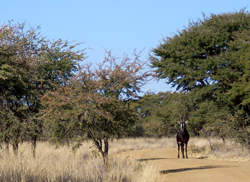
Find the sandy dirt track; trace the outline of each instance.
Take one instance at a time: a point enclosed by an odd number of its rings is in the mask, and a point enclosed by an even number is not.
[[[138,161],[150,163],[157,167],[162,176],[162,181],[177,182],[250,182],[250,163],[244,163],[221,161],[218,160],[200,159],[191,158],[187,159],[177,159],[177,148],[157,148],[159,149],[154,149],[134,150],[125,152],[124,155],[131,156],[135,157]]]

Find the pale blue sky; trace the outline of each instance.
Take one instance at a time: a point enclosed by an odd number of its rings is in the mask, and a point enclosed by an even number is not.
[[[104,49],[111,50],[115,56],[120,57],[125,53],[132,57],[133,50],[136,49],[139,51],[144,50],[141,55],[141,60],[147,60],[150,50],[156,47],[163,38],[187,26],[190,20],[196,20],[203,17],[202,13],[209,15],[211,12],[217,14],[227,12],[233,12],[238,11],[245,7],[249,10],[250,0],[155,0],[64,0],[1,0],[0,5],[0,23],[2,24],[14,19],[14,23],[21,23],[25,21],[27,25],[32,26],[41,25],[41,34],[52,40],[61,38],[61,39],[70,41],[85,42],[78,48],[83,48],[87,47],[92,48],[87,50],[88,62],[96,63],[103,60],[105,53]],[[151,91],[155,92],[164,91],[174,91],[170,86],[161,81],[154,81],[143,88],[143,91]]]

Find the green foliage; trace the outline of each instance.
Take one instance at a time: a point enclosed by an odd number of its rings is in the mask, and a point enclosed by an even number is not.
[[[36,146],[36,141],[42,133],[42,128],[43,122],[37,118],[40,114],[41,105],[40,98],[47,90],[51,90],[63,84],[62,80],[68,79],[72,74],[72,72],[77,70],[77,63],[83,56],[82,52],[77,53],[71,50],[76,46],[69,46],[68,43],[61,40],[51,42],[42,37],[37,32],[39,28],[31,28],[27,30],[25,28],[25,24],[17,24],[15,25],[10,24],[4,25],[0,28],[0,104],[1,110],[0,114],[1,136],[0,140],[13,145],[17,151],[18,147],[18,143],[24,140],[32,140],[33,145]]]
[[[147,81],[147,77],[151,75],[142,71],[143,65],[136,56],[134,62],[125,56],[119,65],[109,51],[108,55],[102,63],[97,65],[97,68],[94,68],[89,65],[83,65],[82,69],[64,85],[59,88],[55,91],[48,92],[42,99],[44,107],[43,112],[43,117],[55,140],[62,142],[66,140],[72,140],[81,143],[83,139],[87,137],[91,138],[94,144],[102,155],[105,163],[107,163],[108,151],[108,140],[112,138],[119,138],[124,134],[137,119],[137,115],[130,107],[130,103],[138,99],[141,86]]]
[[[188,120],[190,116],[190,112],[193,108],[193,103],[191,102],[191,98],[188,94],[180,93],[175,92],[175,93],[168,92],[164,93],[163,92],[156,94],[147,94],[130,106],[136,109],[140,115],[140,121],[136,125],[141,127],[141,132],[139,136],[155,137],[170,136],[174,135],[177,130],[177,123],[181,120]],[[134,135],[138,136],[136,130],[135,131]]]
[[[242,70],[241,65],[239,65],[238,60],[233,59],[232,56],[237,53],[234,48],[233,52],[232,49],[231,42],[234,41],[236,35],[244,30],[248,30],[250,22],[249,15],[250,14],[242,12],[232,14],[212,15],[208,18],[204,17],[204,19],[197,22],[190,22],[189,27],[180,32],[173,37],[168,37],[164,42],[155,49],[153,51],[156,56],[157,57],[151,56],[152,67],[158,68],[156,69],[157,75],[162,78],[167,78],[167,82],[173,84],[173,86],[177,86],[177,89],[182,89],[186,91],[192,90],[196,88],[201,88],[210,86],[214,89],[224,89],[220,87],[227,87],[229,83],[233,83],[240,76],[238,71]]]
[[[164,78],[170,84],[177,87],[177,89],[190,93],[194,99],[193,111],[190,115],[191,122],[191,126],[194,130],[193,132],[198,134],[202,130],[210,133],[211,131],[216,132],[222,137],[226,136],[231,132],[241,133],[242,128],[249,125],[248,119],[250,114],[249,105],[250,98],[249,91],[250,38],[249,28],[250,26],[250,14],[242,10],[239,12],[231,13],[227,13],[216,15],[212,14],[196,22],[190,22],[189,26],[172,37],[167,37],[162,44],[153,50],[154,55],[150,56],[152,67],[156,69],[156,73],[159,78]],[[237,114],[240,109],[243,112],[240,119]],[[242,122],[248,123],[243,127]]]

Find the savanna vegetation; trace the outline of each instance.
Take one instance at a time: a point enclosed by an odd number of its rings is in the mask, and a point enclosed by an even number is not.
[[[86,147],[82,142],[90,140],[102,157],[103,162],[107,167],[109,163],[110,140],[128,137],[149,137],[154,138],[169,137],[176,133],[177,121],[184,119],[189,121],[188,127],[190,135],[199,137],[204,136],[208,138],[215,136],[221,138],[224,144],[229,140],[235,140],[250,149],[250,86],[249,82],[250,68],[250,14],[244,10],[237,12],[206,16],[197,21],[191,21],[188,27],[163,40],[161,44],[154,48],[149,58],[152,71],[145,71],[147,62],[140,61],[140,55],[135,52],[133,60],[125,55],[121,60],[113,57],[111,52],[106,51],[106,57],[97,64],[88,64],[85,55],[85,49],[79,50],[79,43],[74,44],[61,40],[50,41],[39,33],[39,28],[26,28],[24,24],[4,23],[0,29],[0,140],[2,149],[8,154],[11,145],[14,155],[23,154],[18,147],[25,142],[30,143],[32,156],[36,158],[37,141],[50,142],[58,147],[62,144],[70,146],[73,151]],[[167,84],[171,84],[178,90],[175,92],[147,93],[141,96],[141,88],[152,78],[157,79],[165,79]]]
[[[64,145],[59,148],[55,149],[55,146],[49,142],[37,142],[37,154],[36,158],[31,157],[32,155],[31,151],[29,148],[31,144],[26,141],[19,145],[19,156],[14,155],[12,149],[8,154],[2,150],[0,152],[1,157],[0,160],[1,165],[0,168],[0,181],[22,181],[20,182],[32,181],[38,182],[49,181],[57,182],[58,181],[72,181],[101,182],[120,181],[145,182],[160,181],[160,175],[155,167],[144,162],[144,163],[137,161],[135,157],[123,154],[124,151],[134,149],[138,149],[154,147],[159,147],[166,143],[166,140],[157,143],[155,139],[144,139],[128,139],[114,140],[110,143],[111,147],[110,152],[109,165],[103,165],[103,160],[99,157],[97,157],[99,152],[91,143],[86,141],[82,143],[83,146],[76,151],[72,151],[72,146]]]
[[[178,32],[172,37],[168,37],[157,47],[153,49],[153,53],[150,58],[152,67],[156,69],[156,75],[160,78],[165,79],[167,83],[175,86],[181,92],[172,94],[170,93],[163,93],[153,96],[159,98],[165,97],[164,101],[158,102],[161,107],[155,112],[160,120],[169,124],[173,121],[174,114],[180,111],[182,114],[186,114],[186,118],[190,121],[189,126],[194,135],[198,135],[203,134],[207,136],[214,134],[222,138],[223,142],[228,137],[232,137],[236,139],[240,142],[250,147],[250,101],[249,83],[250,43],[250,13],[243,11],[232,13],[226,13],[217,15],[211,14],[208,18],[204,15],[203,19],[194,22],[190,22],[189,26],[183,30]],[[168,105],[164,103],[168,101]],[[164,109],[165,113],[160,109]],[[165,121],[160,117],[164,117]]]
[[[25,142],[19,145],[19,156],[14,155],[12,149],[8,154],[4,150],[0,150],[1,159],[0,160],[0,181],[34,181],[38,182],[47,181],[65,181],[108,182],[112,181],[135,182],[155,182],[164,181],[159,169],[148,161],[138,161],[138,156],[131,154],[131,150],[136,150],[141,151],[141,149],[165,148],[167,147],[171,148],[176,147],[176,141],[174,137],[168,138],[125,138],[117,140],[115,139],[110,142],[110,152],[109,165],[105,166],[101,158],[97,157],[99,152],[93,145],[92,143],[86,141],[82,143],[83,147],[81,147],[76,151],[72,151],[72,146],[64,145],[59,148],[55,149],[55,146],[49,142],[37,142],[37,154],[36,158],[31,157],[32,155],[30,148],[31,143]],[[205,158],[212,159],[241,162],[249,162],[249,151],[237,143],[231,140],[227,140],[224,147],[223,140],[212,138],[209,140],[202,138],[193,137],[189,144],[189,157],[201,159]]]

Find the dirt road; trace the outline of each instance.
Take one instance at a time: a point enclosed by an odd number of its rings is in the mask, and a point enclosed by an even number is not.
[[[134,150],[125,152],[125,155],[133,156],[139,161],[143,162],[147,162],[155,165],[161,174],[162,176],[162,181],[177,182],[250,182],[250,162],[246,163],[230,162],[214,160],[189,158],[190,159],[177,159],[177,148],[161,148],[159,149],[154,149]]]

